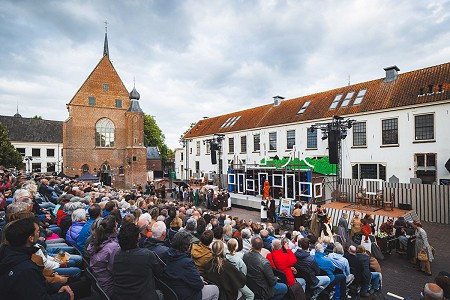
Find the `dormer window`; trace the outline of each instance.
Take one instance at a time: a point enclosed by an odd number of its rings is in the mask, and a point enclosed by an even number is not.
[[[419,96],[425,95],[424,94],[424,90],[425,89],[421,88],[419,90]]]
[[[303,114],[307,108],[310,104],[311,101],[306,101],[303,105],[302,107],[297,114]]]
[[[352,92],[348,92],[346,96],[341,105],[341,107],[346,107],[348,105],[352,98],[354,94],[354,91],[350,91]]]
[[[362,101],[367,91],[367,89],[364,89],[359,91],[357,96],[354,101],[353,105],[359,105]]]
[[[108,91],[109,89],[109,88],[108,84],[103,84],[103,87],[104,91]]]
[[[334,99],[329,109],[335,109],[338,105],[338,104],[342,97],[342,94],[338,94]]]
[[[428,92],[429,94],[433,93],[433,85],[428,85]]]

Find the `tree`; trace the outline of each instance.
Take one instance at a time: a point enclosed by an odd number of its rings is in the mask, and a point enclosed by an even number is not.
[[[180,144],[183,144],[183,138],[196,124],[196,122],[192,122],[194,123],[191,123],[189,128],[182,133],[184,134],[181,134],[179,141]]]
[[[0,122],[0,164],[7,168],[16,167],[14,168],[20,169],[24,167],[24,165],[22,161],[23,159],[21,155],[12,145],[8,137],[8,130]]]
[[[159,149],[161,156],[163,167],[166,163],[168,158],[173,155],[173,151],[166,146],[165,141],[165,137],[161,130],[157,124],[153,116],[144,114],[144,145],[147,147],[151,146],[155,146]]]
[[[42,120],[42,116],[36,115],[31,118],[34,119]]]

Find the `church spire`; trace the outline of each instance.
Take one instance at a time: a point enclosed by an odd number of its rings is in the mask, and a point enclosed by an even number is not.
[[[105,34],[104,47],[103,56],[107,56],[109,57],[108,41],[107,36],[107,22],[105,19]]]

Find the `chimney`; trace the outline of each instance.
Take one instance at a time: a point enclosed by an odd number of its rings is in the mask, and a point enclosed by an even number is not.
[[[286,99],[283,97],[279,96],[275,96],[273,97],[274,101],[274,106],[279,106],[281,103],[283,99]]]
[[[400,71],[400,70],[396,65],[392,65],[394,66],[387,67],[383,69],[386,71],[386,76],[384,82],[391,82],[396,80],[398,76],[398,71]]]

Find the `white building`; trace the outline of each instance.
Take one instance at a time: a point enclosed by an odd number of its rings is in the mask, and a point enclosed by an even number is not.
[[[190,175],[202,172],[226,172],[231,164],[258,165],[262,158],[285,157],[294,151],[297,158],[329,156],[328,139],[321,140],[322,132],[318,130],[310,131],[312,125],[330,122],[333,116],[338,116],[356,121],[347,132],[347,137],[342,140],[342,178],[387,180],[392,176],[396,176],[400,182],[409,183],[411,178],[421,178],[423,183],[442,183],[450,178],[450,172],[445,166],[450,158],[450,135],[447,131],[450,126],[450,62],[440,65],[401,74],[396,66],[385,68],[387,77],[288,100],[276,96],[271,104],[201,120],[184,136],[184,152],[177,148],[175,163],[178,178],[183,178],[181,169],[189,169],[183,173]],[[217,164],[212,165],[209,138],[222,137],[222,154],[217,156]]]
[[[8,130],[8,137],[11,143],[22,156],[25,167],[27,172],[46,173],[59,173],[62,169],[62,121],[57,121],[45,120],[30,118],[23,118],[18,113],[14,116],[0,116],[0,121]]]

